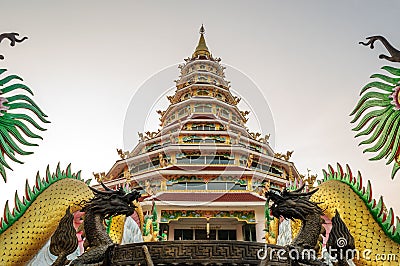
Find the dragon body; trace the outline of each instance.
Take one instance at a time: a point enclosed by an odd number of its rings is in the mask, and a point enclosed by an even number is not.
[[[86,200],[94,196],[86,184],[80,179],[80,173],[72,174],[69,165],[66,171],[61,171],[58,165],[56,172],[53,174],[47,169],[46,177],[42,180],[38,174],[35,186],[31,189],[27,183],[26,188],[25,195],[21,200],[16,192],[15,199],[15,207],[11,212],[7,202],[5,207],[4,216],[1,220],[0,235],[0,245],[2,248],[2,256],[0,256],[0,265],[23,265],[29,262],[49,239],[56,229],[59,222],[64,215],[67,207],[70,207],[72,212],[76,211],[80,209],[79,204],[82,200]]]
[[[400,255],[400,219],[395,216],[392,209],[387,210],[382,198],[382,196],[378,202],[372,198],[372,190],[370,182],[364,187],[361,175],[354,176],[349,167],[344,171],[339,164],[336,171],[330,165],[328,171],[323,171],[324,175],[324,180],[318,185],[319,190],[311,196],[310,200],[316,202],[320,202],[319,206],[324,210],[324,215],[331,221],[337,210],[340,214],[341,218],[348,228],[351,234],[354,238],[355,248],[360,254],[353,259],[355,264],[360,266],[369,265],[373,266],[390,265],[399,265]],[[381,260],[384,253],[386,257],[390,255],[391,259]],[[294,231],[298,232],[298,228],[294,228]]]
[[[46,177],[42,178],[38,175],[36,180],[36,184],[31,189],[27,182],[25,190],[25,196],[21,199],[16,192],[15,199],[15,208],[11,211],[7,201],[4,211],[4,216],[0,221],[0,245],[2,248],[2,253],[0,257],[0,265],[25,265],[30,261],[48,241],[55,231],[59,222],[65,214],[65,211],[69,206],[72,213],[81,210],[80,204],[93,198],[93,192],[89,189],[88,184],[83,181],[80,176],[80,171],[76,174],[71,173],[71,169],[69,165],[65,171],[61,171],[58,165],[56,172],[51,174],[48,167],[46,173]],[[122,239],[126,215],[118,215],[110,218],[107,227],[103,226],[103,221],[96,221],[96,223],[87,223],[97,225],[99,231],[105,229],[111,239],[109,244],[115,243],[120,244]],[[90,215],[84,219],[98,219],[99,218]],[[103,238],[108,237],[103,234]],[[92,242],[97,242],[93,238]],[[140,205],[138,202],[134,205]],[[87,238],[91,237],[90,233]]]

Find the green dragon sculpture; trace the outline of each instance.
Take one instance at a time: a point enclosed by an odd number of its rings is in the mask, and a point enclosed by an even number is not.
[[[372,146],[364,150],[364,152],[373,152],[378,154],[369,160],[376,160],[387,159],[387,165],[393,162],[392,175],[391,173],[392,180],[400,167],[400,83],[400,69],[389,66],[385,66],[381,68],[394,76],[389,76],[386,74],[375,74],[370,77],[378,80],[369,83],[363,87],[360,94],[361,98],[351,114],[355,118],[350,122],[354,123],[358,121],[358,124],[352,129],[359,132],[355,137],[368,136],[368,138],[360,143],[360,145],[368,145],[376,142]],[[400,62],[400,51],[396,50],[383,36],[371,36],[366,39],[370,40],[366,43],[360,42],[360,44],[369,45],[373,50],[375,41],[381,41],[388,50],[391,56],[380,55],[379,58],[388,60],[394,62]]]
[[[35,119],[20,111],[25,110],[30,110],[42,123],[49,123],[44,113],[26,93],[33,96],[33,92],[25,85],[14,81],[22,81],[23,79],[16,75],[6,75],[0,79],[0,165],[0,173],[5,182],[7,179],[6,168],[12,170],[5,157],[7,157],[16,162],[22,164],[23,162],[17,159],[15,155],[17,153],[21,155],[28,155],[33,153],[20,148],[21,144],[27,146],[38,146],[28,140],[30,139],[43,139],[40,135],[34,133],[28,126],[32,126],[41,132],[46,130],[37,123]],[[0,69],[0,78],[6,71],[6,69]]]

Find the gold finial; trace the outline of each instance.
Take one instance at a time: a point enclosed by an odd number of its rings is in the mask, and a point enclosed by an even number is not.
[[[200,34],[205,34],[205,31],[203,23],[200,29],[200,33],[199,31]]]
[[[200,34],[200,38],[197,46],[194,53],[193,52],[192,58],[195,58],[199,56],[203,56],[210,57],[210,53],[206,44],[205,37],[204,39],[205,30],[203,24],[202,25],[199,32]]]

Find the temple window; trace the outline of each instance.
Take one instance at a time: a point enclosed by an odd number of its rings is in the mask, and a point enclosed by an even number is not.
[[[167,190],[177,190],[192,191],[199,190],[203,191],[207,190],[214,191],[219,191],[240,190],[244,190],[248,189],[246,184],[242,184],[238,182],[230,182],[216,181],[212,181],[207,183],[200,181],[181,181],[167,186]]]
[[[235,115],[232,115],[232,120],[238,123],[240,123],[240,119]]]
[[[222,109],[221,112],[221,116],[226,117],[224,118],[229,118],[230,113],[228,113],[230,112],[225,109]]]
[[[217,182],[211,181],[213,182],[209,182],[207,185],[208,190],[227,190],[227,182]]]
[[[183,137],[183,142],[186,143],[198,143],[202,142],[202,138],[198,136],[185,136],[187,137]]]
[[[215,124],[193,124],[192,126],[192,130],[199,131],[214,131],[216,129]]]
[[[187,190],[206,190],[206,184],[203,182],[187,182]]]
[[[206,183],[202,182],[177,182],[179,183],[175,183],[169,186],[167,186],[167,190],[206,190]]]
[[[185,116],[188,112],[188,108],[185,108],[180,110],[179,109],[178,116],[179,117]]]
[[[247,185],[245,184],[236,183],[232,186],[231,190],[245,190],[247,189]]]
[[[207,183],[207,190],[222,190],[226,191],[231,190],[246,190],[247,188],[246,184],[243,185],[243,184],[232,182],[231,182],[212,181]]]
[[[186,182],[182,183],[178,183],[171,185],[173,186],[168,186],[168,189],[173,190],[185,190],[187,189]]]
[[[152,144],[147,146],[146,149],[147,153],[148,152],[160,149],[162,148],[162,145],[159,143],[152,143]]]
[[[260,146],[252,145],[251,144],[248,148],[251,150],[262,153],[263,150],[262,149]]]
[[[193,240],[194,238],[193,229],[174,229],[174,240]]]
[[[204,165],[204,164],[208,165],[212,164],[213,165],[233,165],[234,163],[234,159],[226,156],[220,155],[210,155],[206,156],[194,155],[188,155],[188,156],[177,158],[177,164],[193,164]]]
[[[206,137],[203,141],[205,143],[225,143],[225,138],[222,138],[218,136],[210,136]]]
[[[211,113],[212,111],[212,106],[210,105],[196,105],[194,109],[194,112],[197,113]]]
[[[217,235],[218,233],[218,240],[237,240],[236,230],[223,230],[219,229]]]
[[[245,224],[243,227],[243,235],[244,241],[256,241],[256,231],[255,224]]]
[[[130,167],[130,171],[132,174],[144,171],[147,171],[155,168],[159,168],[160,166],[160,160],[157,156],[157,158],[153,158],[150,162],[143,162],[139,163],[136,165],[132,164]],[[168,163],[169,162],[169,158],[164,158],[164,163]]]
[[[143,163],[145,164],[140,164],[137,169],[138,169],[139,172],[142,171],[149,169],[149,167],[148,163]]]
[[[283,175],[283,171],[274,167],[270,167],[269,171],[275,174],[282,176]]]
[[[246,166],[247,162],[247,157],[245,156],[241,156],[239,160],[240,166]]]

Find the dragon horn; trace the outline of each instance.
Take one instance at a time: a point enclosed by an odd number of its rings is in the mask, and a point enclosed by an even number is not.
[[[106,186],[105,186],[103,182],[100,182],[101,186],[107,191],[111,191],[115,192],[115,191],[111,189]]]
[[[88,185],[89,189],[90,189],[94,192],[98,194],[109,195],[114,193],[114,191],[100,191],[89,186]]]
[[[300,192],[304,189],[305,183],[303,183],[301,187],[297,189],[292,191],[292,193],[295,193]]]
[[[308,196],[312,195],[320,189],[318,188],[317,188],[313,190],[308,192],[301,193],[289,192],[290,193],[289,196]]]

